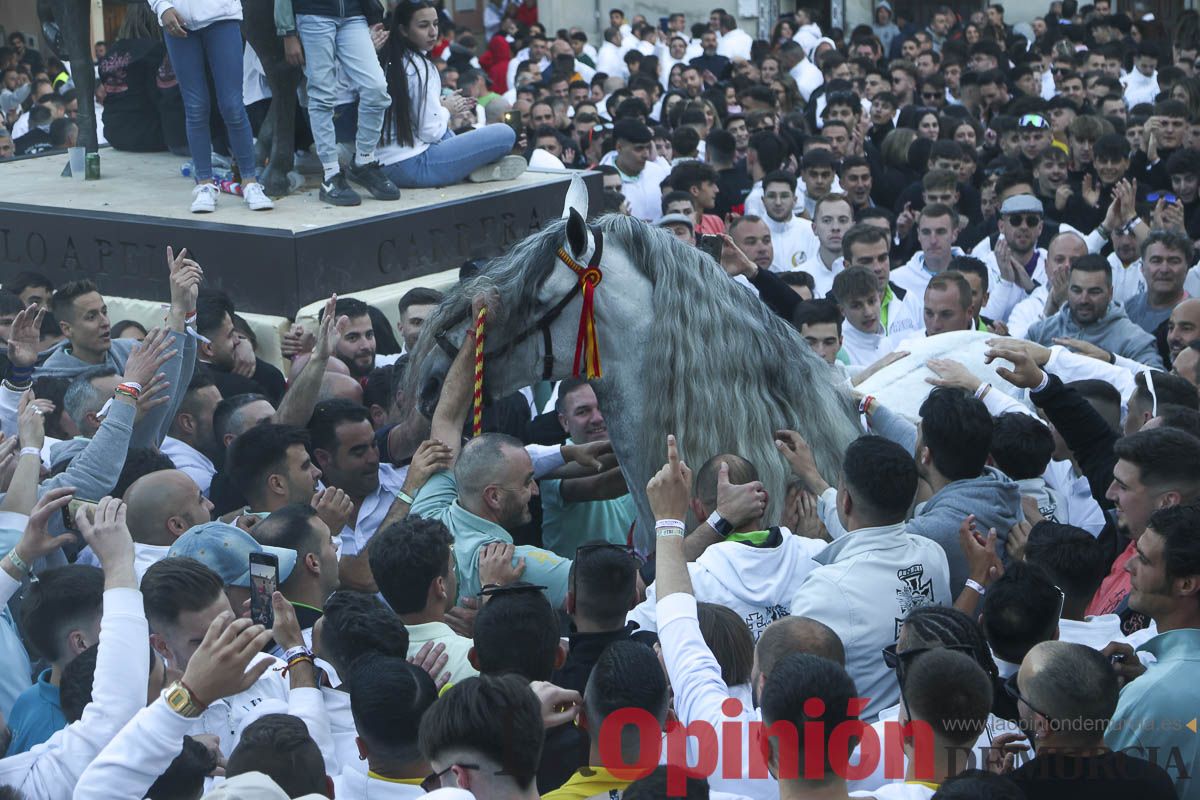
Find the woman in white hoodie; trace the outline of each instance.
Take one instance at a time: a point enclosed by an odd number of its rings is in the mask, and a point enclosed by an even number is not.
[[[150,0],[150,5],[166,33],[165,44],[180,87],[185,109],[186,129],[197,185],[193,191],[192,213],[214,212],[219,191],[213,180],[211,136],[209,130],[209,92],[205,69],[206,64],[213,77],[219,110],[225,122],[231,149],[240,172],[243,197],[251,210],[269,210],[274,206],[258,182],[253,135],[243,100],[243,47],[241,31],[242,8],[240,0]]]
[[[385,68],[392,103],[384,124],[382,145],[376,153],[385,173],[399,187],[421,188],[450,185],[465,180],[511,180],[523,172],[526,165],[524,158],[510,155],[517,138],[513,128],[504,124],[487,125],[458,136],[449,129],[454,118],[474,117],[475,99],[456,93],[442,97],[442,84],[437,68],[427,55],[438,41],[438,16],[434,4],[428,0],[402,0],[395,10],[387,50],[388,62]]]

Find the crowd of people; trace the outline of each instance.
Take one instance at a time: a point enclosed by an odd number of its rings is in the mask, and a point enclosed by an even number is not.
[[[863,430],[825,476],[800,432],[775,430],[771,442],[791,471],[781,520],[771,519],[759,465],[732,449],[690,469],[669,430],[654,432],[663,466],[644,487],[627,484],[592,381],[538,382],[485,407],[482,434],[470,439],[475,339],[462,340],[428,419],[417,411],[410,359],[443,294],[417,287],[399,299],[397,326],[361,299],[329,297],[314,331],[292,326],[274,367],[229,294],[206,287],[203,264],[168,247],[169,297],[160,327],[110,320],[102,286],[23,271],[0,288],[4,380],[0,385],[0,705],[7,727],[0,767],[0,798],[476,797],[480,800],[692,798],[1200,798],[1194,667],[1200,651],[1200,13],[1181,11],[1170,25],[1105,1],[1054,0],[1045,16],[1011,24],[999,3],[968,15],[946,6],[918,21],[877,0],[873,24],[832,31],[802,8],[754,37],[724,8],[690,26],[682,13],[652,23],[612,8],[600,42],[576,28],[547,33],[532,0],[488,2],[483,33],[457,28],[440,2],[403,2],[390,10],[299,0],[276,3],[287,58],[306,68],[307,121],[327,203],[398,199],[399,188],[512,177],[528,165],[602,172],[604,213],[628,214],[712,256],[711,275],[788,322],[832,391],[854,396]],[[236,0],[130,7],[123,35],[104,50],[106,138],[116,147],[191,153],[197,180],[193,211],[215,204],[205,60],[241,179],[254,186],[253,135],[261,117],[240,93]],[[1,108],[21,154],[59,145],[73,106],[68,70],[15,34],[0,52]],[[936,352],[915,420],[859,387],[916,352]],[[651,551],[635,548],[636,495],[644,495],[656,522]],[[983,339],[995,376],[970,366],[966,342]],[[463,282],[489,269],[469,262]]]

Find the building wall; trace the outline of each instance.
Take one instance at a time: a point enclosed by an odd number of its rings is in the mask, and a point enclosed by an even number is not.
[[[14,31],[20,31],[33,39],[35,49],[42,50],[44,42],[41,32],[41,27],[36,10],[36,3],[31,0],[14,0],[10,2],[0,2],[0,25],[3,29],[5,38]]]

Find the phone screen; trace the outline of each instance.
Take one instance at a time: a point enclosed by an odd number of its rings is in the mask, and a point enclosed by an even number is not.
[[[724,241],[722,237],[716,235],[706,234],[701,236],[698,246],[700,250],[706,253],[719,263],[722,255]]]
[[[256,624],[261,624],[268,628],[273,627],[273,614],[272,597],[278,585],[278,561],[276,556],[263,553],[250,553],[249,564],[251,587],[251,620]]]
[[[504,113],[504,122],[511,127],[518,136],[522,133],[523,127],[523,120],[521,111],[513,110]]]
[[[68,505],[62,508],[62,518],[64,526],[69,530],[79,532],[75,521],[78,510],[82,507],[86,509],[89,521],[94,521],[97,504],[90,501],[79,499],[73,499],[69,501]]]

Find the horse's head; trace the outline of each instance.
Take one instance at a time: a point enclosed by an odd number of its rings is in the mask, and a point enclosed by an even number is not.
[[[509,253],[490,262],[482,274],[452,290],[425,326],[410,365],[416,383],[410,382],[422,414],[432,417],[449,366],[474,320],[470,314],[472,298],[483,293],[489,298],[484,339],[486,390],[490,396],[503,396],[540,379],[553,380],[568,377],[572,371],[582,292],[580,275],[569,263],[584,267],[597,265],[603,246],[600,236],[587,225],[587,192],[582,180],[575,175],[568,190],[561,221],[523,240]]]

